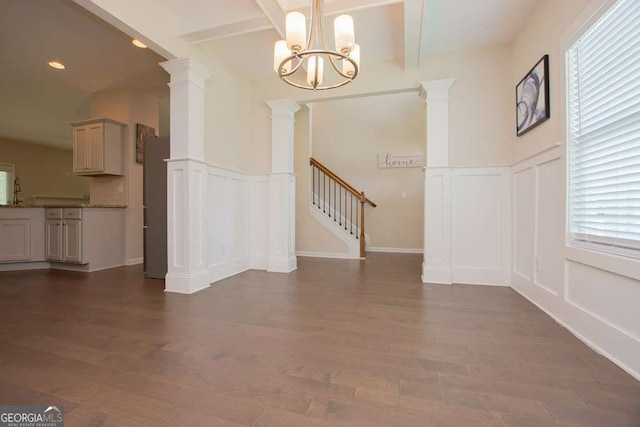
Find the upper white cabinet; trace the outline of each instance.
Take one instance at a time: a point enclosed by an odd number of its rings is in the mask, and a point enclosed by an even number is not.
[[[126,125],[106,118],[88,120],[72,123],[73,131],[73,172],[77,175],[123,175],[123,149]]]

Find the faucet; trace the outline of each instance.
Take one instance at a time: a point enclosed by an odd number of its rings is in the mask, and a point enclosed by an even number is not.
[[[18,193],[21,192],[20,181],[18,177],[16,177],[14,181],[14,192],[13,203],[14,205],[18,205]]]

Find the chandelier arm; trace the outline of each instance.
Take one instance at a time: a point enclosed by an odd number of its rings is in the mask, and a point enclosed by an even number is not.
[[[281,78],[293,86],[305,88],[304,86],[300,86],[290,83],[290,80],[283,78],[293,75],[301,67],[305,59],[312,56],[318,56],[322,55],[328,57],[335,71],[342,77],[348,80],[348,82],[332,86],[330,88],[339,87],[353,80],[358,75],[359,68],[356,62],[348,56],[337,52],[320,49],[316,49],[312,50],[299,52],[294,53],[282,61],[279,68],[282,71],[284,64],[297,58],[298,62],[288,73],[279,72],[279,77]],[[338,58],[338,60],[347,60],[354,66],[354,73],[352,77],[343,73],[334,62]],[[314,89],[312,88],[308,88],[306,89]],[[322,90],[319,87],[318,90]]]
[[[309,35],[308,33],[306,48],[302,51],[308,51],[308,50],[313,48],[313,44],[315,43],[315,35],[316,19],[315,8],[313,2],[312,3],[310,7],[310,22]]]
[[[321,42],[324,49],[324,50],[329,51],[324,35],[324,31],[322,23],[321,18],[318,20],[319,26],[318,24],[319,30],[319,37]],[[323,11],[322,0],[315,0],[317,12],[318,16],[322,17],[323,15]]]
[[[355,61],[349,57],[344,55],[340,56],[335,54],[326,54],[329,58],[329,62],[330,62],[333,68],[338,74],[344,78],[352,80],[357,76],[358,71],[358,67]],[[354,72],[353,76],[345,75],[338,65],[334,62],[337,60],[347,60],[352,64],[354,68]],[[338,59],[334,59],[334,56],[338,57]]]
[[[291,80],[286,77],[282,77],[283,81],[292,86],[300,89],[317,91],[315,90],[326,90],[338,88],[346,85],[352,82],[350,80],[346,80],[336,84],[329,86],[319,86],[315,87],[302,85]]]
[[[280,63],[279,68],[279,75],[282,79],[282,76],[288,76],[294,74],[301,67],[303,63],[303,59],[296,53],[294,53],[294,54],[286,58]],[[298,60],[297,64],[293,67],[292,68],[289,72],[285,73],[282,72],[284,65],[289,61],[293,61],[294,59]]]

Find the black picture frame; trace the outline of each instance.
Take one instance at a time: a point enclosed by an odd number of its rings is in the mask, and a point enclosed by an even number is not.
[[[516,86],[516,130],[517,136],[521,136],[539,125],[550,118],[549,77],[549,55],[544,55],[524,77]]]
[[[136,151],[135,155],[136,159],[136,163],[143,164],[144,162],[144,146],[146,137],[150,135],[155,137],[155,129],[151,127],[138,123],[136,125]]]

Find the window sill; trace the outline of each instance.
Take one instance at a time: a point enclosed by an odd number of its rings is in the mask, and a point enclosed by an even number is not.
[[[565,253],[567,259],[579,263],[607,271],[616,274],[628,277],[640,281],[640,259],[627,257],[599,251],[589,247],[591,245],[579,246],[578,242],[573,242],[571,246],[566,246]]]

